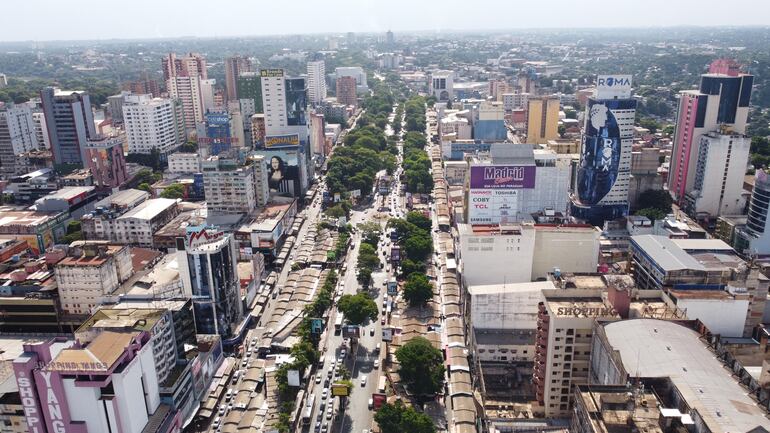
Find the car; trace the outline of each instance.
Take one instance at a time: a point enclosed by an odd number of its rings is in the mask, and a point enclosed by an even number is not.
[[[321,422],[319,421],[315,423],[314,432],[316,433],[320,433],[321,429]]]
[[[382,324],[380,325],[385,325],[385,319],[387,319],[383,316],[381,319],[380,323]]]
[[[331,369],[327,371],[327,377],[330,378],[333,376],[334,369]]]
[[[378,353],[379,353],[381,347],[381,343],[377,343],[375,348],[375,352]]]
[[[373,408],[373,398],[369,398],[368,403],[368,408],[371,409]]]
[[[360,379],[361,387],[365,387],[367,382],[367,376],[364,376]]]
[[[374,336],[375,332],[375,330],[373,326],[371,329],[370,327],[370,333],[369,331],[370,336]]]
[[[216,417],[212,423],[212,428],[218,428],[220,424],[221,419],[219,418],[221,417]]]
[[[373,364],[375,369],[379,368],[379,360],[377,359],[375,359]]]
[[[327,433],[328,431],[328,426],[325,424],[322,426],[321,433]]]
[[[224,415],[227,406],[224,403],[219,406],[218,413],[220,416],[223,415]]]
[[[322,391],[321,395],[321,399],[324,400],[327,398],[328,394],[328,388],[324,388]]]
[[[347,350],[346,349],[342,349],[340,353],[340,357],[344,360],[344,358],[345,358],[347,354]]]
[[[326,406],[326,402],[325,401],[321,401],[319,406],[319,410],[318,417],[317,417],[319,421],[323,419],[323,412]]]
[[[315,382],[316,384],[320,384],[322,380],[322,376],[321,373],[319,373],[316,375]]]
[[[230,402],[227,406],[227,410],[228,412],[232,411],[233,407],[233,404],[231,403]]]
[[[247,359],[243,359],[241,364],[242,368],[245,368],[247,366],[248,362],[248,360]]]
[[[328,411],[327,412],[326,419],[329,420],[331,420],[333,415],[332,411],[330,410]]]

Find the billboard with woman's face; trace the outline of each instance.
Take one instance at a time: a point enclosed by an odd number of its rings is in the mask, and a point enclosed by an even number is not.
[[[303,193],[301,189],[301,166],[299,162],[298,154],[298,150],[264,150],[255,152],[256,153],[264,156],[267,172],[268,187],[271,195],[275,195],[293,197],[298,197]]]

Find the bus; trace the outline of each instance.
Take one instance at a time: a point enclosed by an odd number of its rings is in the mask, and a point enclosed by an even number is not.
[[[334,327],[335,331],[335,334],[339,334],[341,331],[342,326],[344,319],[344,315],[343,313],[338,311],[335,321]]]
[[[309,425],[311,421],[315,400],[315,395],[311,394],[307,399],[305,406],[302,413],[302,421],[303,425]]]
[[[385,391],[387,383],[387,378],[385,375],[381,375],[379,379],[378,386],[378,392],[381,393],[385,393]]]

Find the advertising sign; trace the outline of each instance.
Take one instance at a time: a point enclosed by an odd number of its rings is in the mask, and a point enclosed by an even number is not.
[[[297,370],[288,370],[287,373],[287,377],[288,385],[291,386],[300,386],[300,378],[299,371]]]
[[[319,318],[312,318],[311,320],[310,318],[310,323],[311,333],[314,334],[318,334],[320,335],[323,331],[323,320]]]
[[[618,121],[614,113],[617,110],[630,110],[636,108],[636,100],[622,100],[600,101],[589,99],[587,108],[589,117],[586,122],[583,138],[581,160],[578,168],[577,189],[579,199],[582,204],[595,205],[607,195],[617,180],[622,150],[622,143]]]
[[[340,202],[341,197],[340,193],[334,193],[334,201],[335,203]]]
[[[300,163],[301,158],[299,157],[297,149],[281,149],[269,150],[255,151],[254,154],[263,155],[267,167],[268,177],[268,186],[271,195],[277,195],[295,197],[299,197],[301,193],[301,181],[300,179],[302,167]]]
[[[617,98],[626,99],[631,97],[632,75],[597,75],[597,99],[615,99]]]
[[[393,280],[392,281],[388,281],[387,286],[387,293],[390,295],[396,295],[398,292],[398,286],[397,281]]]
[[[276,146],[297,146],[300,144],[299,135],[297,134],[292,134],[288,135],[284,135],[270,136],[265,137],[264,142],[264,147],[268,148]]]
[[[470,180],[470,188],[475,189],[520,189],[524,188],[531,189],[535,187],[535,178],[536,166],[510,165],[486,165],[471,167]]]
[[[210,125],[224,125],[229,124],[230,120],[230,116],[225,113],[207,113],[206,116],[206,123]]]
[[[331,385],[331,395],[334,396],[345,397],[349,396],[349,389],[348,385],[335,383]]]
[[[515,222],[519,212],[518,193],[517,189],[498,190],[482,189],[478,190],[472,188],[469,192],[468,202],[468,224],[493,224]]]
[[[392,341],[393,333],[393,332],[392,328],[382,328],[382,341],[384,341],[388,342]]]
[[[283,69],[261,69],[260,72],[260,76],[263,77],[283,77],[284,73]]]
[[[387,401],[387,397],[385,394],[379,393],[374,393],[372,394],[373,406],[375,410],[377,410],[384,405]]]
[[[211,227],[201,226],[192,226],[186,228],[186,248],[192,250],[200,246],[215,242],[224,236],[224,232]]]
[[[342,329],[342,334],[343,338],[360,338],[360,327],[357,325],[345,325]]]
[[[361,196],[361,193],[360,189],[355,189],[357,190],[352,190],[348,192],[350,196],[350,197],[357,198]]]

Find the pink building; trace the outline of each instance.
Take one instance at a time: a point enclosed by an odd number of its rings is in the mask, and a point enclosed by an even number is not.
[[[148,425],[159,426],[154,432],[175,432],[180,430],[180,421],[176,412],[160,402],[159,387],[150,335],[145,331],[122,332],[104,331],[86,346],[82,346],[78,341],[57,337],[45,343],[25,345],[23,354],[13,361],[13,368],[29,432],[85,433],[98,432],[129,433],[142,433]]]
[[[749,103],[753,82],[753,76],[739,72],[739,65],[732,60],[718,59],[711,64],[708,73],[702,75],[699,90],[688,90],[680,92],[680,100],[677,113],[676,128],[671,158],[668,189],[679,204],[684,204],[686,194],[693,193],[695,176],[700,152],[701,136],[724,128],[732,133],[745,134],[749,108]]]
[[[88,141],[85,152],[87,158],[86,165],[90,170],[94,181],[94,187],[109,189],[118,187],[124,183],[128,177],[126,167],[126,163],[123,151],[124,136],[100,136]]]

